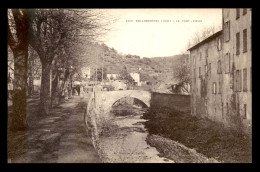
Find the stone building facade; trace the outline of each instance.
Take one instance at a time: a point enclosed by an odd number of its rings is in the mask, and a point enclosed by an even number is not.
[[[250,131],[252,123],[252,90],[251,61],[252,57],[251,40],[251,9],[242,8],[238,9],[222,9],[222,30],[212,35],[189,49],[190,53],[191,79],[191,114],[197,116],[206,117],[213,120],[222,122],[228,126],[238,127],[246,131]]]
[[[141,86],[140,78],[140,74],[138,73],[133,73],[135,72],[131,73],[130,72],[130,76],[134,79],[135,83],[137,86]]]

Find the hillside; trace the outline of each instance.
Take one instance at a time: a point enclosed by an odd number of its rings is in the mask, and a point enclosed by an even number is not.
[[[155,57],[149,58],[145,57],[141,59],[139,56],[135,55],[129,55],[131,54],[125,55],[119,54],[117,51],[112,48],[108,47],[104,44],[101,44],[99,48],[100,51],[102,51],[101,54],[105,54],[105,55],[102,61],[102,57],[98,60],[98,64],[101,65],[103,61],[103,65],[107,70],[107,73],[120,73],[124,65],[126,66],[128,71],[131,72],[139,72],[141,76],[141,81],[149,81],[154,84],[161,83],[174,83],[177,81],[174,81],[173,76],[174,65],[183,58],[187,58],[189,56],[187,55],[177,55],[165,57]]]

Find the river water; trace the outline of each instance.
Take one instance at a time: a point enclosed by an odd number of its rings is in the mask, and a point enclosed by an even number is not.
[[[158,152],[155,147],[152,147],[147,144],[146,140],[148,133],[143,124],[146,120],[141,118],[143,113],[144,113],[142,109],[136,109],[129,115],[122,115],[116,116],[111,120],[109,122],[108,126],[109,130],[101,134],[99,138],[99,141],[102,154],[102,158],[103,162],[112,163],[173,163],[173,161],[163,157],[160,157]]]

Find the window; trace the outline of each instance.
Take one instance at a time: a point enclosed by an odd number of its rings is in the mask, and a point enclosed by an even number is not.
[[[230,40],[230,21],[227,21],[224,25],[224,37],[226,42]]]
[[[206,63],[205,68],[205,75],[207,75],[208,71],[208,67]]]
[[[221,60],[218,60],[217,67],[217,74],[221,74],[222,73],[221,66]]]
[[[216,82],[213,82],[213,89],[212,92],[213,90],[213,94],[216,94]]]
[[[235,91],[236,91],[240,92],[242,87],[242,79],[241,70],[236,70],[236,74],[235,79],[236,77],[235,81],[236,85],[235,83]]]
[[[230,115],[229,114],[228,103],[226,103],[226,116]]]
[[[236,74],[235,76],[235,70],[233,70],[234,62],[232,62],[232,67],[231,71],[229,85],[230,83],[230,90],[231,88],[234,92],[235,90],[235,78]]]
[[[226,53],[226,55],[224,57],[225,73],[229,73],[230,71],[230,53]]]
[[[247,8],[243,8],[243,14],[244,16],[247,12]]]
[[[250,67],[250,91],[252,91],[252,67]]]
[[[200,51],[200,62],[202,58],[202,53]]]
[[[201,67],[199,67],[199,77],[201,77]]]
[[[208,57],[208,49],[206,49],[205,53],[205,57]]]
[[[196,82],[196,73],[195,72],[196,72],[194,68],[194,89],[193,91],[195,92]]]
[[[211,63],[209,63],[208,71],[210,75],[211,72]]]
[[[238,81],[239,87],[239,91],[242,91],[242,70],[239,70],[239,83]]]
[[[219,81],[219,94],[223,93],[222,92],[222,88],[221,81]]]
[[[193,56],[193,63],[195,67],[196,60],[195,56]]]
[[[244,104],[244,114],[243,118],[246,119],[247,117],[247,106],[248,105]]]
[[[238,33],[240,32],[236,33],[236,55],[239,55],[240,53],[240,33]]]
[[[247,90],[247,68],[244,68],[243,71],[243,91],[246,92]]]
[[[208,102],[206,97],[205,100],[205,104],[206,116],[208,116],[208,111],[207,106],[208,108]]]
[[[222,48],[222,45],[221,38],[218,38],[217,41],[217,48],[219,52]]]
[[[239,19],[240,15],[240,9],[238,8],[236,8],[236,19]]]
[[[243,52],[247,52],[247,29],[244,29],[243,32]]]
[[[222,111],[222,120],[224,117],[224,111],[223,106],[223,102],[221,103]]]
[[[237,103],[237,116],[240,116],[240,105],[241,104]]]

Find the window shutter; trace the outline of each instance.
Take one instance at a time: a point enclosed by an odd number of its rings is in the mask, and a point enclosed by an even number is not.
[[[242,91],[242,70],[239,70],[239,91]]]
[[[244,16],[247,12],[247,8],[243,8],[243,14]]]
[[[240,53],[240,33],[238,33],[240,32],[236,33],[236,55],[239,55]]]
[[[244,29],[243,32],[243,52],[247,52],[247,29]]]
[[[238,8],[236,8],[236,19],[239,19],[240,15],[240,9]]]
[[[229,73],[230,71],[230,53],[226,53],[225,57],[224,55],[225,65],[225,73]]]
[[[219,94],[221,94],[222,89],[222,85],[220,80],[219,82]]]
[[[244,114],[243,118],[246,119],[247,117],[247,106],[248,105],[244,104]]]
[[[222,73],[221,66],[221,60],[218,60],[217,73],[220,74]]]
[[[247,68],[243,69],[243,91],[246,92],[247,90]]]
[[[224,37],[226,42],[229,41],[230,37],[230,21],[227,21],[224,25]]]

